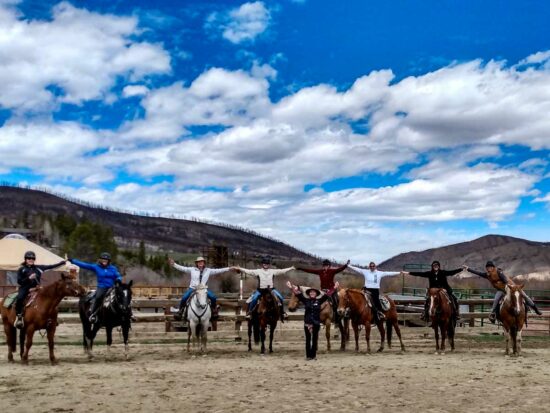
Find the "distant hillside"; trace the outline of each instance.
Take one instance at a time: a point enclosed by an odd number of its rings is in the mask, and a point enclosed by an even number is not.
[[[201,253],[202,249],[213,244],[227,246],[230,251],[243,251],[249,256],[269,254],[278,260],[291,261],[316,261],[315,257],[282,242],[245,229],[221,224],[213,224],[190,220],[145,216],[115,211],[73,200],[68,200],[43,191],[7,186],[0,186],[0,217],[4,231],[12,227],[20,226],[22,212],[27,222],[32,221],[34,217],[54,217],[63,213],[78,220],[87,219],[111,227],[118,245],[124,248],[136,248],[140,241],[144,241],[149,250],[185,253]]]
[[[406,264],[429,264],[434,260],[439,260],[445,269],[459,268],[463,263],[473,268],[483,269],[487,260],[493,260],[497,266],[503,268],[508,275],[512,276],[535,273],[550,273],[550,243],[529,241],[523,239],[499,235],[489,235],[470,241],[422,251],[402,253],[380,264],[381,268],[401,268]]]

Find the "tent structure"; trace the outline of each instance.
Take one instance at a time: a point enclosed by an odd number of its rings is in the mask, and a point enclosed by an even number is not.
[[[23,258],[26,251],[34,251],[36,255],[36,264],[41,265],[48,265],[57,263],[65,259],[40,246],[30,241],[18,234],[10,234],[1,239],[0,240],[0,270],[11,271],[17,271],[24,259]],[[70,263],[66,263],[66,264],[50,271],[58,271],[68,272]]]

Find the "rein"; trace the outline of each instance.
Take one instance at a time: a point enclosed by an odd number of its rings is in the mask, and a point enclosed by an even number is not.
[[[199,323],[203,324],[202,323],[202,318],[206,313],[208,309],[208,302],[204,307],[204,309],[200,315],[196,312],[193,305],[191,305],[189,306],[192,312],[198,319]],[[198,302],[198,299],[196,293],[193,297],[193,300],[197,302]],[[199,302],[198,305],[200,309],[202,307]]]

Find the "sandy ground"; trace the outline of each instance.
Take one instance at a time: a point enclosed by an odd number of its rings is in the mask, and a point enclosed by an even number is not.
[[[450,412],[541,412],[550,410],[550,343],[548,336],[524,341],[524,356],[520,358],[504,358],[502,337],[486,336],[484,340],[476,333],[463,333],[457,341],[457,352],[434,356],[433,340],[427,328],[407,328],[404,333],[408,352],[402,353],[395,348],[380,354],[355,353],[351,351],[326,353],[323,340],[317,361],[305,361],[301,333],[297,329],[277,338],[274,355],[261,356],[258,351],[248,353],[244,342],[236,342],[227,335],[212,336],[207,355],[187,354],[182,343],[151,340],[146,333],[135,335],[130,360],[124,360],[122,345],[116,344],[109,353],[104,345],[97,346],[95,359],[89,363],[73,334],[64,335],[61,331],[57,351],[60,365],[50,366],[45,345],[39,342],[32,348],[30,365],[8,364],[5,357],[6,347],[2,342],[0,366],[0,397],[1,411],[20,412],[118,412],[122,411],[195,412],[297,411]],[[170,335],[168,341],[182,336]]]

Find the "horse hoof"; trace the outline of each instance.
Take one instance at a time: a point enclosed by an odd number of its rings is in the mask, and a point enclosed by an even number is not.
[[[55,359],[50,361],[52,366],[59,364],[58,360]]]
[[[436,351],[435,350],[434,355],[439,355],[439,353],[440,352]]]
[[[445,355],[445,352],[443,351],[439,354],[441,355]]]
[[[382,348],[380,348],[376,351],[379,353],[383,352],[384,349]]]

